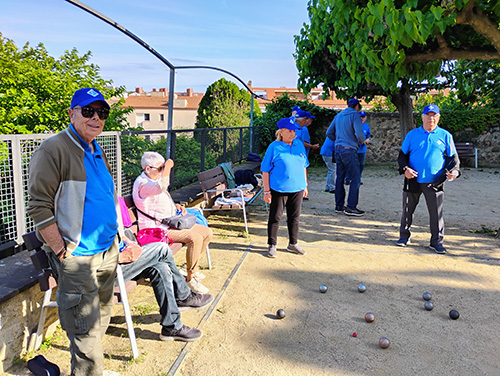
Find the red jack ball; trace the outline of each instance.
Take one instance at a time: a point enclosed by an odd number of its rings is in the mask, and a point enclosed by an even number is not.
[[[355,331],[352,335],[353,337],[357,337],[357,333]]]

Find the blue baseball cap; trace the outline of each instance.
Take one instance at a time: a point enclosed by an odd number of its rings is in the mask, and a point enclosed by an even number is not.
[[[109,111],[110,107],[109,104],[105,101],[104,97],[100,91],[94,88],[84,88],[76,91],[73,96],[71,102],[71,110],[76,106],[84,107],[94,102],[98,101],[102,102]]]
[[[295,122],[293,118],[283,118],[277,122],[277,128],[280,129],[285,128],[291,130],[301,129],[300,125]]]
[[[440,114],[439,106],[432,104],[424,107],[423,113],[424,115],[430,112],[432,112],[436,114]]]
[[[298,111],[302,109],[298,106],[294,106],[296,107],[293,107],[292,111]]]
[[[360,117],[366,117],[366,112],[362,111],[360,112],[359,113]]]
[[[311,112],[306,111],[306,117],[308,118],[313,119],[316,117],[314,116],[310,113]]]
[[[296,115],[295,113],[295,118],[307,118],[308,116],[307,117],[308,112],[306,111],[301,110],[297,110]]]
[[[360,101],[358,99],[352,98],[347,102],[347,103],[348,106],[352,105],[356,105],[360,104]]]

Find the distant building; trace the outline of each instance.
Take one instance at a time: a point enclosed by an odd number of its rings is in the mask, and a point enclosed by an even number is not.
[[[135,92],[129,94],[124,103],[124,107],[134,107],[134,111],[127,116],[128,123],[132,126],[140,126],[147,130],[166,130],[168,125],[168,105],[169,99],[168,94],[168,90],[162,87],[158,91],[154,89],[150,92],[144,92],[142,88],[136,88]],[[173,129],[190,129],[194,128],[199,104],[204,94],[202,93],[194,93],[192,88],[184,92],[174,94],[173,119]]]
[[[335,109],[345,109],[347,105],[347,101],[345,100],[336,98],[335,94],[332,90],[327,97],[327,99],[323,99],[324,90],[320,88],[312,89],[309,94],[305,95],[296,88],[288,88],[284,87],[276,88],[251,87],[252,82],[251,81],[247,84],[254,93],[263,97],[263,99],[257,98],[257,101],[262,112],[265,112],[265,105],[275,98],[279,97],[286,93],[291,97],[293,97],[299,100],[305,100],[307,99],[311,102],[320,107]],[[370,110],[373,106],[361,100],[364,109]]]

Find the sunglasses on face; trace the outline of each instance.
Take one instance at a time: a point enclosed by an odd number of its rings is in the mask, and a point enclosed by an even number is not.
[[[92,118],[94,115],[94,113],[97,113],[98,117],[102,120],[106,120],[108,118],[109,114],[109,110],[105,108],[101,109],[97,109],[90,106],[86,106],[84,107],[74,107],[74,109],[80,109],[81,111],[82,116],[86,118]]]
[[[149,166],[150,168],[158,170],[160,172],[162,172],[164,170],[165,166],[163,165],[162,165],[159,167]]]

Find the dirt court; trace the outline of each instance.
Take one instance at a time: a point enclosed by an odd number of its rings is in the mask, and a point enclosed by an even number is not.
[[[115,306],[115,316],[104,340],[105,369],[116,371],[123,375],[453,375],[500,375],[498,352],[500,345],[500,269],[500,240],[492,236],[500,226],[500,176],[498,169],[464,170],[463,176],[445,187],[445,243],[449,255],[436,255],[427,248],[430,236],[424,198],[416,211],[411,245],[405,248],[395,246],[401,212],[402,179],[393,168],[368,166],[363,175],[359,207],[367,212],[364,217],[354,218],[334,213],[334,195],[323,192],[326,168],[310,168],[310,200],[303,203],[299,243],[308,251],[305,257],[280,251],[277,259],[266,258],[266,211],[264,205],[249,208],[250,237],[244,238],[241,216],[210,216],[209,221],[216,235],[211,246],[213,269],[204,271],[207,276],[205,284],[217,298],[212,307],[203,311],[189,311],[182,314],[183,323],[198,327],[205,333],[202,339],[191,344],[158,341],[159,317],[152,289],[144,282],[129,295],[141,357],[130,361],[130,349],[121,306]],[[45,349],[37,352],[60,365],[66,376],[69,369],[69,355],[64,333],[48,341]],[[286,223],[282,221],[278,250],[285,250],[287,243]],[[424,292],[432,293],[433,311],[425,311],[422,296]],[[388,349],[381,349],[377,343],[381,337],[388,337],[392,343]],[[460,318],[452,321],[447,314],[452,308],[460,311]],[[11,375],[28,375],[27,369],[18,365]],[[279,321],[275,315],[279,308],[285,309],[287,317]],[[365,323],[364,316],[369,311],[375,315],[374,323]],[[357,291],[358,283],[364,283],[368,289],[362,294]],[[326,294],[319,293],[320,284],[329,286]],[[184,256],[182,252],[175,257],[180,265]]]

